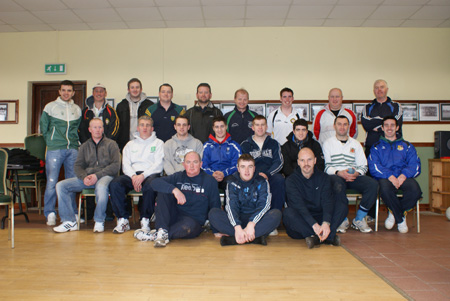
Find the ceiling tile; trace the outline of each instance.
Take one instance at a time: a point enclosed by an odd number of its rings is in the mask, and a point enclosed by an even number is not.
[[[362,25],[362,26],[367,27],[397,27],[401,25],[404,20],[366,20]]]
[[[351,19],[347,20],[341,19],[327,19],[324,24],[323,26],[328,27],[358,27],[366,20],[355,20]]]
[[[205,19],[210,20],[234,20],[243,19],[245,14],[245,6],[205,6],[207,7],[203,7],[203,14]]]
[[[448,0],[432,0],[428,2],[427,5],[450,5],[450,1]]]
[[[76,15],[80,17],[83,21],[90,23],[96,23],[109,22],[122,21],[114,9],[110,8],[106,8],[102,9],[75,9],[73,10]]]
[[[20,11],[24,11],[25,9],[20,6],[16,3],[11,0],[4,0],[0,1],[0,12],[9,12]]]
[[[285,25],[286,26],[298,26],[313,27],[322,26],[325,20],[325,19],[306,20],[299,20],[289,19],[291,20],[286,20]]]
[[[247,6],[246,18],[249,19],[285,19],[287,15],[289,8],[289,6],[249,6],[248,8]]]
[[[450,16],[450,6],[426,6],[417,11],[412,17],[411,15],[411,19],[431,20],[436,19],[436,20],[443,19],[448,19]]]
[[[442,20],[407,20],[400,26],[403,27],[423,27],[421,28],[428,27],[436,27],[442,23],[444,21]]]
[[[247,5],[250,6],[277,6],[290,5],[292,1],[290,0],[251,0],[247,0]]]
[[[346,5],[354,6],[352,5],[363,6],[373,6],[381,4],[384,0],[339,0],[337,4],[337,5],[341,5],[348,6]]]
[[[151,0],[109,0],[109,2],[113,7],[118,8],[130,8],[149,7],[154,7],[155,3]]]
[[[69,8],[78,9],[87,9],[106,8],[110,8],[111,6],[108,2],[107,0],[60,0],[63,1]]]
[[[321,19],[326,18],[329,14],[333,7],[334,6],[292,6],[288,14],[287,18],[290,19]]]
[[[127,21],[126,24],[127,24],[129,28],[135,29],[154,28],[165,28],[166,26],[165,22],[163,21]]]
[[[0,32],[17,32],[18,30],[9,25],[0,25]]]
[[[169,6],[176,7],[195,6],[199,6],[200,4],[200,0],[154,0],[156,4],[157,5],[163,7]]]
[[[377,6],[336,6],[329,15],[328,18],[335,19],[345,19],[350,20],[365,19],[368,17],[376,10]]]
[[[443,27],[443,28],[445,27],[450,28],[450,20],[447,20],[445,21],[438,26],[439,27]]]
[[[40,24],[44,23],[30,13],[26,11],[22,11],[24,12],[0,12],[0,20],[1,20],[6,23],[13,25],[19,24],[23,25],[32,24]]]
[[[273,26],[276,27],[283,26],[284,24],[284,20],[279,20],[281,19],[275,20],[265,19],[267,20],[247,20],[245,21],[245,25],[248,27],[269,27]]]
[[[232,5],[230,6],[239,5],[244,5],[246,4],[246,0],[201,0],[201,4],[204,6],[211,6],[209,5],[218,6],[223,6]]]
[[[90,30],[90,27],[85,23],[70,23],[64,24],[60,23],[62,24],[49,24],[50,26],[56,30],[65,31],[71,31],[86,30]]]
[[[13,26],[19,30],[19,31],[26,32],[46,31],[53,31],[55,30],[46,24],[21,24],[19,25],[15,25]]]
[[[411,16],[421,8],[421,6],[379,6],[369,18],[369,19],[384,20],[396,20],[407,19]]]
[[[200,7],[160,7],[159,9],[165,21],[166,20],[201,20],[203,19],[202,14]]]
[[[422,5],[426,4],[429,0],[386,0],[383,2],[383,6],[389,6],[393,5],[394,6],[407,6]]]
[[[102,22],[98,23],[88,23],[89,27],[90,27],[95,30],[107,30],[124,29],[128,29],[128,26],[123,22]]]
[[[38,0],[40,1],[34,0],[15,0],[17,3],[23,7],[28,10],[42,11],[59,10],[63,10],[68,8],[68,7],[58,0]]]
[[[293,0],[292,5],[306,5],[311,6],[318,5],[316,6],[323,5],[333,5],[337,3],[339,1],[337,0]]]
[[[38,11],[34,12],[35,15],[46,23],[80,23],[83,21],[75,15],[71,10],[61,10],[59,11]]]
[[[123,20],[127,21],[146,20],[162,20],[162,17],[159,11],[156,7],[147,7],[143,8],[118,8],[116,9],[117,13],[121,16]]]
[[[172,28],[194,28],[198,27],[198,28],[202,27],[206,27],[205,26],[202,20],[172,20],[170,21],[166,21],[167,27]]]
[[[243,27],[244,25],[244,20],[205,20],[206,26],[209,27]]]

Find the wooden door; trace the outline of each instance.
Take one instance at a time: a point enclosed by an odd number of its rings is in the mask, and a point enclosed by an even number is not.
[[[32,125],[31,127],[32,133],[38,133],[39,129],[39,123],[40,117],[46,104],[50,102],[55,100],[59,95],[59,87],[60,81],[56,82],[41,82],[33,83],[32,88]],[[84,108],[84,104],[86,97],[86,81],[78,81],[74,82],[75,86],[75,94],[73,98],[74,102],[82,109]]]

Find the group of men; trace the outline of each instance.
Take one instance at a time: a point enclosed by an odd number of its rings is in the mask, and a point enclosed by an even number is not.
[[[282,215],[287,234],[293,238],[304,238],[309,248],[325,243],[341,245],[336,232],[345,232],[349,226],[346,188],[362,192],[362,200],[351,226],[365,233],[371,232],[366,216],[374,205],[380,183],[380,194],[390,210],[385,226],[390,230],[396,222],[401,233],[407,232],[405,213],[412,208],[421,194],[420,188],[414,179],[420,172],[420,161],[413,146],[401,138],[402,108],[387,96],[387,84],[383,79],[374,83],[375,100],[364,107],[362,123],[367,133],[366,148],[367,160],[361,145],[356,139],[357,133],[356,114],[342,106],[342,90],[335,88],[330,90],[329,103],[317,114],[313,123],[313,132],[308,130],[308,123],[293,109],[294,93],[289,87],[280,91],[281,106],[266,118],[248,109],[249,93],[243,88],[235,92],[235,108],[224,116],[211,102],[211,87],[206,82],[197,86],[197,103],[185,112],[182,107],[172,102],[173,88],[168,83],[159,87],[159,103],[153,104],[142,91],[142,83],[135,78],[128,81],[128,94],[115,110],[106,103],[106,88],[101,84],[95,85],[83,111],[73,103],[74,87],[70,81],[62,81],[59,92],[61,97],[45,106],[40,124],[48,149],[46,162],[47,182],[44,211],[49,226],[56,225],[56,194],[58,198],[61,224],[53,229],[56,233],[78,230],[75,200],[75,193],[87,188],[95,188],[97,205],[94,216],[94,232],[103,232],[108,195],[117,221],[113,233],[123,233],[130,230],[127,193],[132,190],[143,193],[139,205],[141,227],[133,235],[139,240],[155,242],[155,247],[165,246],[171,239],[197,237],[208,219],[215,235],[221,238],[221,245],[252,243],[266,244],[266,235],[276,234]],[[66,180],[57,183],[60,168],[64,163]],[[224,190],[224,211],[220,209],[219,189]],[[150,230],[150,220],[154,213],[156,229]],[[395,192],[400,189],[405,193],[400,201]],[[369,169],[373,177],[365,176]]]

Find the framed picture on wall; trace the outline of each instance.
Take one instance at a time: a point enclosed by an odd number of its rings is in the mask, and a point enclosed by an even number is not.
[[[148,96],[147,99],[151,100],[154,104],[158,103],[159,101],[159,97],[157,96]]]
[[[235,106],[235,104],[234,103],[230,103],[226,104],[222,103],[221,106],[221,110],[223,114],[224,115],[229,112],[233,110]]]
[[[343,103],[342,106],[346,109],[352,110],[353,112],[353,107],[352,103]]]
[[[317,114],[326,104],[327,103],[315,103],[311,104],[311,121],[314,121],[314,119]]]
[[[8,121],[8,103],[3,103],[1,104],[0,105],[0,121]]]
[[[281,103],[266,103],[266,119],[270,114],[271,112],[277,110],[281,105]]]
[[[418,121],[418,104],[416,103],[402,103],[401,106],[402,106],[403,116],[403,121]]]
[[[113,108],[115,109],[115,99],[113,98],[106,98],[106,100],[107,104],[108,104]]]
[[[249,104],[249,108],[250,110],[255,112],[259,115],[265,116],[265,108],[266,110],[265,104]]]
[[[439,121],[439,104],[426,104],[422,103],[420,104],[419,105],[419,120],[422,121]]]
[[[450,121],[450,104],[446,103],[441,103],[440,105],[441,113],[440,111],[441,121]]]
[[[364,106],[367,104],[363,103],[354,103],[353,106],[353,111],[356,115],[358,121],[361,121],[361,118]]]
[[[294,103],[292,105],[295,111],[299,114],[300,118],[304,119],[307,121],[309,121],[309,104],[307,103]]]

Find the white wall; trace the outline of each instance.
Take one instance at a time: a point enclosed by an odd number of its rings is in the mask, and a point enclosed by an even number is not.
[[[0,125],[0,143],[21,143],[26,135],[31,121],[28,114],[31,109],[31,98],[30,83],[35,81],[86,80],[88,84],[88,92],[97,81],[107,85],[108,96],[120,100],[126,95],[126,82],[132,77],[141,78],[146,95],[157,95],[157,87],[165,81],[174,85],[174,101],[180,104],[192,105],[195,98],[195,86],[201,82],[210,82],[214,100],[231,100],[236,89],[244,87],[250,91],[250,99],[259,100],[278,99],[279,90],[287,85],[294,90],[296,99],[326,99],[328,90],[333,87],[342,87],[345,99],[373,99],[372,86],[375,79],[384,78],[389,82],[391,98],[402,100],[450,100],[450,29],[378,28],[286,28],[163,29],[20,33],[0,33],[0,99],[20,99],[19,125]],[[434,130],[450,130],[450,125],[407,125],[404,130],[405,138],[414,142],[432,142]],[[44,63],[67,63],[67,75],[44,75]],[[359,140],[364,141],[364,133],[361,127]]]

